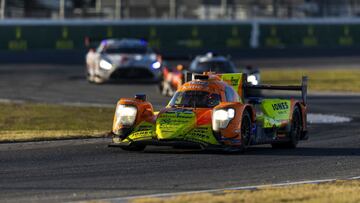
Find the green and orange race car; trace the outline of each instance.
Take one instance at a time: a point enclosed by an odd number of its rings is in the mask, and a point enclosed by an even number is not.
[[[243,151],[251,145],[264,144],[270,144],[275,148],[295,148],[300,140],[307,140],[307,106],[306,102],[307,78],[303,77],[301,86],[288,86],[252,85],[246,81],[246,75],[241,73],[219,74],[206,72],[202,74],[190,74],[191,79],[179,88],[166,107],[155,113],[150,102],[146,101],[146,95],[137,95],[133,98],[123,98],[118,101],[114,118],[112,132],[113,136],[111,146],[118,146],[125,150],[140,151],[149,145],[184,147],[196,147],[204,149],[216,149],[228,151]],[[302,100],[273,98],[244,98],[245,92],[252,89],[296,90],[302,92]]]

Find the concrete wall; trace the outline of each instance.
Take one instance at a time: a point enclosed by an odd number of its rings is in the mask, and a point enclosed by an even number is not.
[[[329,55],[333,54],[338,55],[357,54],[360,49],[360,21],[349,19],[342,20],[304,20],[300,21],[292,20],[282,21],[276,20],[240,21],[195,21],[191,20],[177,21],[134,20],[122,21],[99,21],[79,20],[67,21],[29,20],[16,21],[12,20],[0,21],[0,62],[65,62],[62,58],[66,57],[67,63],[81,63],[88,48],[85,46],[84,39],[88,36],[94,43],[106,38],[140,38],[148,41],[150,45],[161,52],[167,58],[187,58],[202,53],[211,51],[226,55],[232,55],[236,57],[271,57],[287,55],[310,55],[317,54]]]

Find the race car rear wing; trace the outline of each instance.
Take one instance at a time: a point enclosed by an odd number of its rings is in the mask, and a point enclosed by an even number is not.
[[[303,75],[302,80],[302,84],[299,86],[290,85],[286,86],[272,85],[263,84],[259,85],[251,85],[251,83],[247,81],[247,75],[243,73],[226,73],[222,74],[215,74],[221,78],[221,80],[231,85],[238,94],[243,101],[245,93],[251,90],[257,89],[260,90],[274,90],[297,91],[301,91],[303,104],[304,102],[305,106],[307,102],[307,89],[308,77]],[[195,74],[191,72],[185,72],[185,82],[192,81],[190,80],[197,79],[204,79],[208,78],[208,75],[199,74]]]
[[[301,91],[302,99],[304,104],[308,103],[307,102],[307,92],[308,78],[307,76],[303,76],[302,78],[302,82],[300,86],[289,85],[289,86],[268,85],[266,84],[256,85],[252,85],[249,83],[244,83],[243,86],[245,91],[248,90],[254,89],[263,90],[277,90],[296,91]]]

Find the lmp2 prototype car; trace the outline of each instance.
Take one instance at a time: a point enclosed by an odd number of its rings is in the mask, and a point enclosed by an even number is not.
[[[211,53],[211,51],[205,55],[200,55],[195,57],[195,59],[191,62],[188,70],[185,70],[183,65],[179,64],[172,71],[168,66],[164,66],[162,73],[162,79],[159,84],[159,89],[162,95],[167,96],[171,96],[180,88],[184,81],[187,72],[198,73],[200,74],[204,72],[229,73],[235,73],[239,72],[247,74],[247,81],[253,85],[256,85],[260,83],[260,71],[256,68],[249,65],[244,68],[238,70],[234,64],[229,58]],[[252,96],[253,95],[260,95],[259,90],[251,90]]]
[[[153,109],[152,104],[146,100],[146,95],[138,95],[133,98],[123,98],[118,101],[114,118],[112,132],[113,136],[112,143],[108,146],[118,146],[125,150],[141,151],[148,145],[155,145],[181,147],[196,147],[206,149],[219,149],[227,151],[244,151],[249,145],[264,144],[270,144],[275,148],[295,148],[300,140],[307,140],[307,109],[306,100],[307,78],[303,77],[302,86],[292,86],[250,85],[246,82],[246,75],[241,73],[225,74],[204,73],[192,75],[192,80],[186,83],[176,92],[167,106],[156,113]],[[297,90],[302,92],[302,100],[291,99],[255,98],[245,98],[244,93],[251,89]]]
[[[100,45],[98,46],[96,50],[90,49],[86,56],[87,78],[89,82],[99,83],[103,83],[107,81],[126,80],[135,81],[133,80],[156,82],[159,80],[161,73],[161,57],[152,50],[144,40],[136,39],[106,39],[101,41]]]

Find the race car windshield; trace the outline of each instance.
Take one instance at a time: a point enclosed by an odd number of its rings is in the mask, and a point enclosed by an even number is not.
[[[201,62],[196,66],[196,70],[192,70],[198,73],[206,72],[210,71],[220,73],[234,72],[233,71],[229,62],[225,61],[224,62],[220,61],[215,62],[213,61],[210,61],[206,62]]]
[[[136,47],[108,47],[104,49],[104,52],[110,54],[115,54],[113,53],[122,54],[145,54],[147,51],[147,47],[138,46]]]
[[[176,92],[172,99],[171,98],[170,105],[172,107],[183,107],[204,108],[210,108],[216,106],[220,103],[221,100],[220,95],[216,94],[211,94],[207,92],[203,91],[184,91],[182,92]]]

